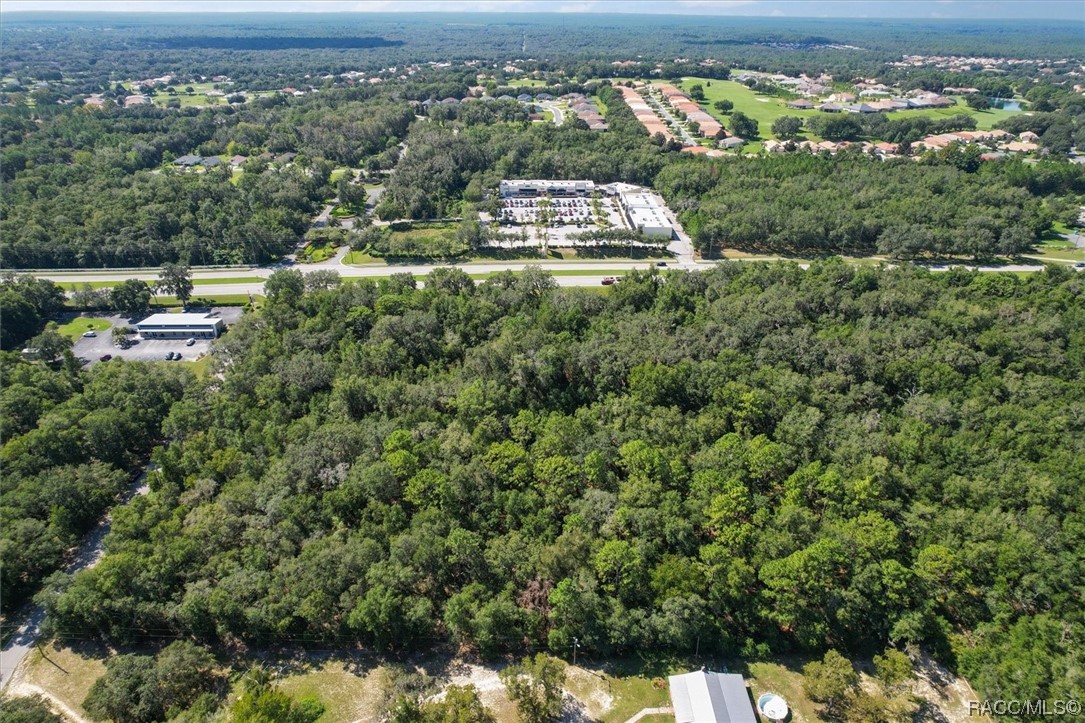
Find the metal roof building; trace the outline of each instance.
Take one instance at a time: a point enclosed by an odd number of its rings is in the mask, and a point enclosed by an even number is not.
[[[137,323],[136,327],[141,337],[147,339],[217,338],[225,328],[222,319],[207,313],[159,313],[152,315]]]
[[[676,723],[757,723],[757,718],[743,679],[741,675],[698,671],[669,677],[670,692]]]

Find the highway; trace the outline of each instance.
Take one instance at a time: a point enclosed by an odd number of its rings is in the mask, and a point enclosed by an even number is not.
[[[456,267],[475,277],[508,270],[519,271],[529,265],[559,274],[554,278],[561,287],[598,286],[603,278],[617,271],[627,272],[636,269],[646,269],[657,265],[656,261],[601,260],[597,261],[535,261],[527,259],[510,262],[472,262],[456,264],[376,264],[357,266],[343,264],[342,260],[347,251],[344,247],[335,257],[317,264],[297,264],[291,261],[263,267],[238,267],[223,269],[192,269],[192,278],[199,281],[193,289],[193,296],[213,296],[229,294],[261,293],[264,280],[278,269],[294,268],[306,273],[321,270],[335,270],[343,279],[387,277],[396,273],[409,273],[422,276],[439,267]],[[59,282],[75,283],[94,282],[119,282],[129,279],[140,279],[151,282],[157,279],[158,269],[112,270],[25,272],[34,276]],[[676,258],[667,262],[669,268],[685,270],[707,270],[719,262],[695,261],[689,237],[681,232],[668,248]],[[961,264],[965,268],[973,268],[985,272],[1022,272],[1043,270],[1043,265],[1012,264],[1001,266],[976,266]],[[740,259],[744,261],[789,261],[782,257]],[[934,271],[949,270],[949,265],[934,265],[927,267]],[[800,266],[805,268],[810,265],[803,261]],[[240,283],[237,279],[252,279]]]

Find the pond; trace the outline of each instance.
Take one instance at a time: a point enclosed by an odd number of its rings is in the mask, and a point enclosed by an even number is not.
[[[1018,111],[1022,110],[1022,106],[1020,102],[1012,99],[993,98],[989,98],[992,107],[1009,111]]]

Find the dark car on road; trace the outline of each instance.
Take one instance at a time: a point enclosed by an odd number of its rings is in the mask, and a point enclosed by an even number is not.
[[[104,355],[100,357],[100,362],[106,362],[111,360],[113,355],[107,354]]]

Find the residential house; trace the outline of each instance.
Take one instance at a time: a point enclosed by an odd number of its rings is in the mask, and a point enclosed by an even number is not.
[[[788,103],[786,107],[801,110],[810,110],[814,108],[814,104],[810,100],[804,99],[799,99]]]
[[[844,107],[844,111],[851,113],[864,114],[871,114],[879,112],[870,105],[866,103],[861,103],[859,104],[849,105]]]
[[[200,164],[202,160],[201,157],[194,155],[185,155],[174,159],[173,165],[186,168],[190,168]]]

